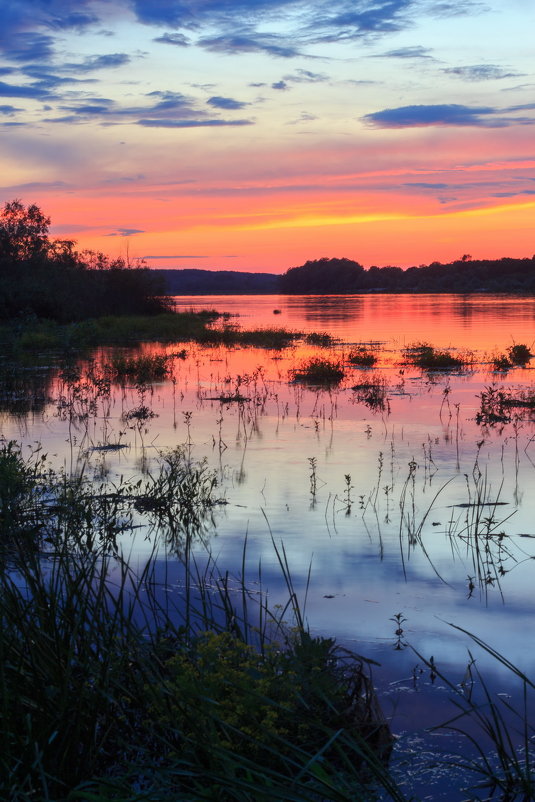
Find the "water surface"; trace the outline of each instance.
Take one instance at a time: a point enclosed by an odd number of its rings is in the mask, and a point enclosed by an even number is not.
[[[7,439],[40,444],[52,460],[74,471],[87,464],[112,479],[149,469],[157,452],[188,441],[194,457],[207,459],[216,472],[227,504],[216,512],[216,524],[205,536],[223,569],[239,574],[245,537],[251,589],[261,563],[263,587],[273,604],[285,600],[285,588],[272,541],[283,543],[296,587],[305,601],[310,630],[328,635],[381,663],[375,677],[394,730],[410,740],[446,715],[449,692],[432,678],[421,659],[433,657],[458,683],[464,678],[473,642],[450,623],[476,634],[535,677],[533,614],[535,572],[534,426],[527,409],[517,410],[508,422],[476,422],[482,394],[490,387],[515,393],[533,387],[531,366],[493,373],[491,359],[515,343],[534,343],[535,300],[491,295],[425,295],[176,297],[177,309],[215,308],[232,314],[231,321],[246,328],[282,326],[304,332],[327,332],[339,340],[331,349],[314,348],[302,341],[283,351],[186,345],[187,359],[173,359],[173,377],[148,387],[123,385],[78,416],[67,415],[59,402],[67,387],[57,375],[31,417],[2,412],[0,433]],[[402,349],[421,341],[452,350],[470,360],[462,371],[428,373],[406,363]],[[317,387],[291,382],[291,371],[313,354],[343,362],[347,376],[338,386]],[[346,360],[354,344],[372,344],[380,359],[373,369],[354,368]],[[512,692],[509,674],[479,651],[477,659],[499,691]],[[169,596],[180,593],[180,568],[170,552],[159,563]],[[153,546],[142,534],[122,545],[141,566]],[[143,426],[128,424],[126,413],[144,403],[155,413]],[[383,404],[372,404],[355,386],[369,383],[384,387]],[[145,345],[135,353],[177,352],[176,346]],[[114,441],[127,447],[116,452],[97,449]],[[110,359],[109,349],[94,354],[96,365]],[[219,398],[239,393],[242,403],[224,403]]]

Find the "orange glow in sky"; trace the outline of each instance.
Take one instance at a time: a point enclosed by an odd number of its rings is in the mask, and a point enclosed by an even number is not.
[[[88,0],[53,3],[43,0],[23,0],[0,12],[0,120],[2,177],[0,203],[17,198],[38,205],[52,218],[52,235],[77,240],[78,246],[145,260],[150,266],[282,272],[309,259],[346,256],[367,266],[392,264],[402,266],[452,260],[467,252],[475,258],[530,257],[534,252],[535,168],[531,30],[535,21],[535,6],[489,0],[484,8],[467,3],[461,8],[424,9],[416,0],[364,1],[349,11],[345,0],[334,0],[327,8],[321,0],[228,0],[180,1],[122,0],[111,5]]]

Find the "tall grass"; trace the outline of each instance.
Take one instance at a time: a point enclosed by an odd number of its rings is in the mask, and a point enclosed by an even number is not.
[[[4,443],[0,457],[3,560],[0,565],[0,797],[7,800],[144,799],[300,800],[374,798],[376,786],[388,787],[393,799],[403,799],[385,768],[392,740],[378,707],[370,675],[370,662],[338,647],[334,640],[308,634],[283,547],[275,547],[288,591],[288,604],[272,611],[264,593],[249,595],[245,546],[241,574],[234,578],[219,570],[208,549],[203,559],[192,548],[204,511],[213,503],[215,481],[181,449],[165,456],[160,472],[135,485],[89,491],[83,476],[74,479],[45,473],[46,457],[38,453],[28,462],[14,443]],[[137,525],[140,515],[147,515],[156,533],[180,530],[184,537],[175,568],[182,591],[171,604],[158,578],[159,553],[156,548],[136,574],[113,538],[113,548],[102,534],[121,525],[123,532]],[[21,536],[32,521],[33,550]]]

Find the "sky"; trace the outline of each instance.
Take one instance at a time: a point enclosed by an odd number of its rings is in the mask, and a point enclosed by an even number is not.
[[[111,255],[144,260],[152,267],[282,272],[311,258],[348,257],[366,266],[411,265],[456,259],[467,253],[474,258],[531,257],[535,252],[535,5],[531,0],[140,0],[0,0],[0,204],[17,198],[26,204],[37,203],[52,220],[51,234]]]

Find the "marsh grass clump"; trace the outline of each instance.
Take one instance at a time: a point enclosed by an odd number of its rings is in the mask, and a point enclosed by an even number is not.
[[[487,387],[480,393],[480,407],[475,419],[478,424],[491,425],[499,423],[510,423],[514,413],[518,418],[525,417],[533,417],[535,413],[535,393],[532,388],[514,390],[507,388],[492,385]]]
[[[14,441],[0,440],[0,549],[5,550],[18,539],[31,541],[34,535],[39,535],[40,523],[40,516],[35,508],[40,499],[39,484],[39,476],[42,464],[46,457],[41,454],[33,454],[31,459],[25,460],[22,455],[22,448]]]
[[[136,357],[132,356],[118,355],[113,358],[111,363],[108,367],[109,371],[114,378],[119,380],[127,378],[142,384],[149,383],[156,380],[161,380],[167,377],[171,373],[170,356],[163,354],[157,354],[153,355],[143,355]]]
[[[516,366],[525,366],[529,362],[533,355],[527,345],[523,344],[515,344],[507,349],[508,356],[512,364]]]
[[[408,363],[427,370],[446,370],[459,369],[465,367],[468,363],[468,359],[453,354],[448,350],[438,350],[427,343],[420,343],[407,347],[404,351],[404,356]]]
[[[494,371],[505,371],[515,367],[526,367],[533,355],[527,345],[523,344],[515,344],[507,348],[507,353],[495,356],[492,361]]]
[[[378,359],[377,355],[372,351],[361,346],[351,350],[348,355],[348,361],[351,365],[359,367],[372,367],[377,363]]]
[[[327,773],[344,763],[335,738],[330,746],[327,735],[346,730],[350,738],[362,739],[362,744],[380,759],[387,760],[392,744],[388,727],[375,705],[366,662],[337,646],[333,639],[312,636],[306,631],[298,632],[283,644],[265,643],[262,651],[228,631],[199,633],[185,648],[180,648],[164,663],[163,680],[152,694],[152,718],[165,734],[180,730],[190,743],[185,747],[191,749],[209,772],[222,772],[222,754],[246,755],[253,764],[264,765],[268,772],[277,772],[291,786],[294,773],[293,763],[301,764],[303,753],[322,754]],[[181,739],[174,748],[183,749],[185,742]],[[207,730],[211,733],[210,742],[205,741]],[[196,710],[195,720],[191,718],[191,709]],[[168,734],[164,740],[173,743]],[[359,761],[360,769],[366,761]]]
[[[494,372],[506,372],[514,366],[510,360],[505,354],[493,356],[492,363],[492,368]]]
[[[388,407],[388,401],[387,394],[388,386],[385,378],[380,376],[371,379],[370,381],[358,383],[351,388],[354,392],[354,396],[353,400],[359,403],[364,403],[367,407],[373,411],[385,411]]]
[[[314,357],[305,361],[298,367],[289,371],[289,375],[294,382],[299,382],[323,385],[329,385],[338,384],[345,377],[345,372],[342,366],[341,362],[318,357]]]
[[[244,330],[237,325],[225,324],[221,327],[208,329],[198,341],[204,344],[215,345],[221,344],[230,346],[232,345],[280,350],[290,346],[302,337],[301,333],[275,327]]]
[[[149,534],[153,534],[175,550],[180,550],[186,537],[193,538],[203,534],[213,522],[213,508],[226,502],[217,494],[218,482],[215,472],[209,469],[205,460],[197,461],[189,457],[187,446],[179,446],[172,450],[160,452],[144,479],[133,482],[123,479],[115,483],[104,481],[97,483],[88,477],[85,466],[75,475],[68,475],[63,471],[53,471],[48,465],[47,455],[36,449],[26,459],[16,441],[1,441],[0,446],[0,547],[7,556],[17,547],[46,553],[67,544],[72,548],[117,553],[119,535],[132,533],[135,526],[143,525]]]
[[[306,335],[304,339],[307,344],[322,347],[329,347],[333,346],[336,342],[336,338],[329,334],[325,332],[311,332]]]

